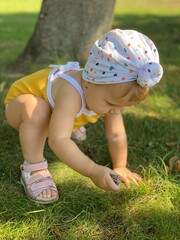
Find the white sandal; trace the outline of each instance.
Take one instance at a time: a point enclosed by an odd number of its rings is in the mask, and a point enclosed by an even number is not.
[[[73,132],[72,131],[71,139],[74,141],[82,141],[86,140],[86,130],[84,126],[81,126],[79,129]]]
[[[57,194],[56,196],[52,197],[43,197],[37,196],[44,190],[53,190],[57,192],[58,192],[56,187],[53,181],[52,182],[52,177],[50,173],[47,168],[48,168],[48,166],[47,161],[42,161],[42,162],[34,164],[27,163],[23,164],[20,166],[21,172],[21,176],[20,180],[25,190],[26,194],[29,199],[38,203],[45,204],[53,203],[59,199],[59,195]],[[31,175],[31,172],[35,171],[39,171],[40,170],[46,170],[36,175]]]

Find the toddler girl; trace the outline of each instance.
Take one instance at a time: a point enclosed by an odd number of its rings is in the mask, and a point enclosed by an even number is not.
[[[131,181],[137,184],[142,180],[139,175],[130,171],[126,166],[127,162],[127,145],[126,134],[121,113],[122,108],[142,101],[147,95],[150,87],[158,83],[162,76],[163,71],[159,61],[158,52],[154,44],[148,37],[134,30],[125,30],[115,29],[108,33],[96,42],[92,48],[87,62],[83,70],[77,62],[69,62],[65,65],[51,65],[47,68],[25,77],[13,83],[5,99],[6,109],[6,117],[9,124],[14,128],[19,129],[19,135],[24,161],[20,168],[21,170],[21,182],[25,189],[27,196],[32,200],[41,203],[51,203],[58,200],[58,193],[55,185],[48,170],[48,166],[43,154],[45,141],[47,137],[49,145],[53,152],[68,166],[83,175],[89,177],[100,189],[118,191],[120,187],[115,184],[110,175],[118,174],[122,182],[129,188]],[[85,130],[83,126],[88,123],[95,123],[101,115],[104,119],[105,127],[105,132],[112,161],[113,169],[99,165],[82,153],[73,140],[85,139]]]

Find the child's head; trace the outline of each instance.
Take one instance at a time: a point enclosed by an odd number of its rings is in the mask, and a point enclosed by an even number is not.
[[[96,41],[93,47],[90,52],[90,55],[83,71],[83,79],[89,82],[96,84],[117,84],[120,89],[120,97],[122,100],[123,95],[128,97],[128,102],[133,103],[142,101],[148,93],[148,89],[153,86],[159,82],[161,78],[163,73],[163,69],[159,63],[159,55],[157,49],[152,41],[146,36],[136,31],[132,30],[124,30],[116,29],[111,31],[104,36],[100,39]]]

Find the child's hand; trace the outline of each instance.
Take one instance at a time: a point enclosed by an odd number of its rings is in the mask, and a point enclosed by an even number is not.
[[[110,169],[111,168],[106,167],[96,164],[95,165],[91,171],[89,178],[93,181],[96,186],[104,190],[117,191],[119,191],[119,186],[115,184],[110,175],[111,174],[116,174],[115,172]]]
[[[130,180],[136,184],[137,185],[139,184],[137,183],[142,183],[142,179],[141,178],[137,173],[131,172],[128,168],[124,167],[118,167],[120,168],[116,168],[112,169],[119,175],[120,175],[120,178],[123,183],[124,183],[127,188],[130,188]]]

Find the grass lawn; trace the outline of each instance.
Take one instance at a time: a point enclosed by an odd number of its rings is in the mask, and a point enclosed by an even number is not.
[[[31,202],[26,198],[19,180],[19,166],[22,162],[22,156],[17,132],[9,127],[5,121],[3,100],[10,84],[22,74],[6,72],[6,66],[14,62],[23,49],[34,28],[41,4],[41,0],[14,0],[8,1],[2,0],[0,6],[0,129],[0,240],[35,240],[53,240],[57,239],[70,240],[180,240],[180,234],[179,228],[180,222],[180,200],[179,173],[174,172],[168,173],[166,166],[172,156],[180,156],[180,38],[180,0],[117,0],[113,24],[113,28],[136,29],[144,33],[152,39],[158,47],[164,71],[164,76],[160,84],[152,89],[150,94],[146,100],[137,106],[127,108],[124,112],[124,117],[129,143],[129,168],[141,174],[145,184],[138,187],[134,186],[127,190],[122,183],[120,193],[104,192],[97,188],[86,178],[73,171],[59,161],[46,145],[45,156],[49,162],[50,169],[60,193],[60,200],[53,205],[45,206]],[[97,162],[104,165],[110,166],[110,159],[103,131],[103,124],[101,120],[97,124],[88,126],[88,140],[79,144],[80,148]],[[34,64],[29,71],[41,67]]]

